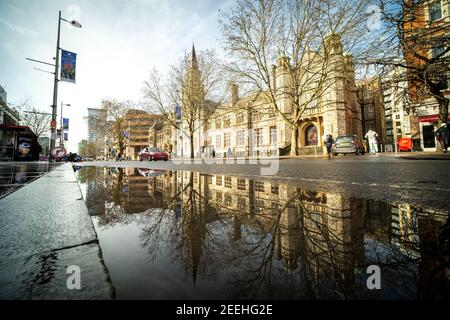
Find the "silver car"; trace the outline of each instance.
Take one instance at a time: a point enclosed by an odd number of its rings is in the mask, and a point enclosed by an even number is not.
[[[339,154],[354,154],[359,155],[359,154],[363,155],[365,152],[365,150],[363,142],[359,139],[357,135],[343,135],[337,137],[334,144],[332,148],[332,151],[333,155],[337,156]]]

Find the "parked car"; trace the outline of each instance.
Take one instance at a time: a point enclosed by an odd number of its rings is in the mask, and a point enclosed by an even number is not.
[[[355,154],[357,155],[362,154],[362,156],[365,152],[365,150],[363,142],[359,139],[357,135],[343,135],[337,137],[334,144],[332,148],[332,152],[335,157],[339,154]]]
[[[70,152],[68,155],[67,154],[63,160],[67,162],[67,161],[72,162],[82,162],[83,160],[81,156],[76,153],[74,153]]]
[[[139,154],[139,157],[140,161],[147,160],[151,161],[152,160],[156,161],[158,160],[162,160],[167,161],[169,158],[169,154],[162,149],[161,148],[151,147],[146,147],[148,148],[144,148]]]
[[[140,174],[145,177],[156,177],[161,175],[165,173],[167,171],[163,170],[159,170],[143,168],[139,168],[138,170],[139,174]]]

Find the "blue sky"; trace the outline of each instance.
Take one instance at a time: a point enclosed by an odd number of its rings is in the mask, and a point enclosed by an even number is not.
[[[86,116],[88,107],[98,107],[102,98],[128,99],[137,101],[142,98],[141,87],[153,67],[165,72],[195,42],[196,49],[219,48],[218,10],[227,8],[232,1],[204,0],[185,1],[179,0],[86,0],[82,1],[70,0],[0,0],[0,84],[7,90],[9,102],[18,103],[29,97],[37,108],[47,112],[51,111],[53,84],[53,75],[34,70],[34,66],[52,71],[50,67],[26,61],[26,57],[51,62],[55,54],[58,10],[62,11],[62,17],[68,20],[77,19],[83,26],[80,30],[62,21],[61,27],[61,48],[77,53],[77,84],[62,82],[59,87],[59,100],[72,105],[64,108],[64,117],[70,117],[69,144],[69,151],[76,151],[77,143],[87,135]]]

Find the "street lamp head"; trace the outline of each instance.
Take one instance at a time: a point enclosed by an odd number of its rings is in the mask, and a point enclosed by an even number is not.
[[[74,20],[73,20],[69,23],[71,23],[71,25],[75,27],[80,28],[82,27],[80,23],[78,21]]]

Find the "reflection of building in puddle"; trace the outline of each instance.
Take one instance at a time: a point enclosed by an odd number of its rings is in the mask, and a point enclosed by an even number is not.
[[[338,286],[340,292],[350,292],[355,285],[357,275],[368,262],[372,262],[368,256],[367,243],[381,243],[384,255],[400,254],[405,262],[404,257],[415,259],[420,257],[421,250],[419,238],[431,238],[431,232],[426,228],[434,223],[433,217],[424,215],[408,205],[391,205],[380,201],[359,199],[337,192],[310,192],[291,184],[268,180],[253,180],[241,177],[202,174],[193,172],[167,172],[153,176],[145,176],[137,169],[129,169],[103,175],[109,190],[108,201],[120,203],[126,213],[144,212],[151,208],[163,208],[173,212],[182,240],[179,247],[186,269],[196,282],[197,274],[208,265],[205,250],[208,230],[220,220],[228,222],[231,242],[247,242],[249,229],[273,242],[275,257],[287,271],[301,270],[316,286],[330,288]],[[422,269],[427,270],[432,266],[433,256]],[[439,227],[444,223],[438,222]]]
[[[92,216],[100,215],[104,214],[105,210],[105,200],[104,202],[105,187],[104,183],[105,179],[105,170],[101,168],[95,167],[87,167],[82,171],[78,174],[82,175],[82,179],[86,179],[86,197],[85,202],[88,209],[88,213]]]

